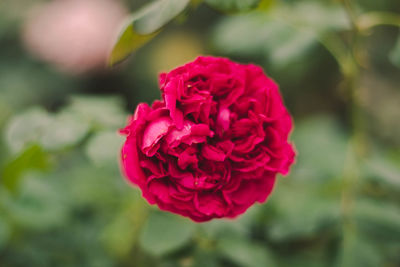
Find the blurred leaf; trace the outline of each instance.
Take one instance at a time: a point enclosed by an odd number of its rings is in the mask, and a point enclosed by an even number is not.
[[[81,118],[89,123],[91,127],[103,129],[117,129],[123,127],[124,124],[127,117],[124,111],[124,105],[120,98],[114,97],[103,97],[75,96],[71,98],[70,104],[63,110],[66,112],[72,113],[72,114]]]
[[[140,243],[143,249],[144,249],[152,254],[159,256],[176,250],[180,248],[190,240],[195,229],[195,225],[187,219],[165,212],[156,212],[151,214],[142,231],[140,238]]]
[[[386,159],[384,155],[378,155],[366,161],[363,167],[366,172],[366,176],[380,183],[383,183],[394,189],[400,190],[400,170],[399,166],[397,166],[392,162]]]
[[[368,232],[372,233],[370,229],[377,229],[379,234],[383,231],[387,232],[393,238],[397,238],[398,241],[400,237],[400,209],[398,206],[394,205],[389,202],[381,202],[369,200],[361,200],[357,201],[354,207],[354,216],[359,224],[363,226],[367,227]]]
[[[288,20],[290,24],[295,27],[304,28],[320,33],[330,31],[336,31],[349,30],[351,27],[351,23],[347,14],[342,5],[335,5],[325,4],[321,2],[317,1],[298,1],[295,5],[291,5],[288,10],[278,10],[279,14],[282,15],[282,19]]]
[[[23,174],[27,171],[32,170],[45,170],[49,168],[50,162],[49,164],[48,154],[43,151],[41,147],[37,145],[33,145],[24,151],[20,154],[13,160],[6,165],[3,170],[1,178],[1,183],[7,188],[11,191],[15,191],[18,187]]]
[[[153,33],[158,30],[167,23],[174,18],[184,10],[188,4],[189,4],[190,0],[158,0],[153,2],[142,10],[137,13],[137,18],[133,21],[134,29],[140,34],[148,34]]]
[[[286,66],[305,55],[316,45],[316,35],[309,31],[293,31],[285,38],[281,38],[277,40],[274,44],[269,47],[270,54],[267,53],[273,64],[278,67],[282,67]]]
[[[226,17],[217,25],[212,36],[215,47],[222,52],[227,54],[244,55],[262,55],[271,59],[272,63],[278,67],[286,66],[300,59],[306,62],[309,51],[316,45],[320,38],[328,32],[348,30],[350,27],[350,23],[343,9],[339,6],[332,6],[326,5],[316,2],[310,2],[300,2],[294,5],[288,5],[282,4],[265,12],[257,11],[238,16]]]
[[[256,267],[275,266],[272,256],[267,248],[249,240],[236,238],[227,238],[219,240],[217,247],[221,254],[235,263],[241,266],[246,267]]]
[[[159,33],[157,32],[145,35],[141,35],[135,32],[133,23],[129,20],[129,25],[125,26],[123,31],[118,38],[116,43],[114,44],[113,48],[109,57],[109,65],[114,65],[122,61],[127,58],[130,54],[138,49],[144,45],[148,42]]]
[[[246,11],[256,7],[260,2],[260,0],[205,0],[205,3],[216,9],[226,12]]]
[[[257,221],[257,216],[260,212],[261,205],[257,204],[251,207],[243,214],[236,218],[232,219],[223,219],[213,220],[200,224],[199,226],[202,231],[202,235],[207,238],[211,240],[217,240],[222,237],[226,236],[230,236],[239,237],[245,238],[250,235],[250,230],[254,225]]]
[[[281,31],[282,27],[287,27],[265,16],[264,13],[258,12],[252,12],[254,13],[226,17],[220,21],[215,28],[213,33],[212,40],[216,48],[224,53],[228,54],[257,55],[261,54],[269,43],[274,40],[273,36]]]
[[[324,192],[319,188],[314,185],[307,185],[297,182],[290,186],[283,186],[282,184],[278,187],[279,191],[274,194],[269,201],[269,205],[273,205],[277,211],[277,215],[273,217],[265,227],[267,235],[274,241],[280,241],[295,240],[299,238],[312,238],[318,236],[320,232],[327,229],[332,230],[334,225],[340,222],[340,199],[326,196],[326,192]]]
[[[392,63],[398,67],[400,68],[400,34],[395,45],[391,52],[390,51],[389,57]]]
[[[120,156],[120,151],[122,146],[123,140],[122,136],[119,136],[117,132],[111,131],[102,131],[95,134],[89,141],[86,146],[85,152],[90,159],[95,165],[100,166],[109,165],[114,166],[118,168],[118,160]]]
[[[182,12],[190,2],[189,0],[156,0],[133,14],[124,28],[115,45],[111,53],[110,60],[110,64],[113,65],[123,60],[131,53],[146,43],[154,37],[163,26]]]
[[[88,123],[81,119],[79,116],[71,114],[65,112],[61,112],[61,113],[54,116],[41,137],[40,140],[41,145],[46,149],[51,150],[55,150],[74,145],[81,141],[87,134],[89,130],[89,126]]]
[[[296,146],[297,151],[299,151],[297,158],[297,163],[292,170],[293,177],[307,179],[315,179],[319,181],[323,181],[340,176],[342,172],[348,147],[346,135],[342,128],[336,120],[330,116],[321,114],[302,121],[298,121],[294,132],[292,138]]]
[[[63,202],[63,198],[65,195],[60,194],[61,188],[57,188],[57,186],[44,179],[35,175],[29,175],[21,185],[19,192],[15,196],[11,197],[5,205],[12,219],[20,226],[36,230],[47,230],[51,227],[55,227],[67,223],[68,207]]]
[[[367,240],[358,235],[358,234],[353,228],[351,231],[347,231],[345,234],[341,250],[338,256],[337,266],[367,267],[383,266],[383,260],[378,248],[374,243]]]
[[[193,267],[205,267],[203,266],[212,267],[219,267],[217,255],[215,252],[199,250],[196,250],[195,254],[194,255],[194,262],[192,266]]]
[[[212,220],[208,222],[203,223],[199,226],[207,237],[211,239],[217,239],[221,237],[222,236],[230,235],[235,236],[247,236],[249,233],[249,229],[247,229],[244,225],[240,224],[238,220],[229,220],[222,219],[218,220]]]
[[[31,143],[35,143],[40,144],[45,150],[56,150],[71,146],[78,143],[80,141],[86,136],[89,130],[89,126],[88,123],[81,119],[78,114],[73,114],[62,112],[56,115],[53,115],[42,109],[38,108],[34,108],[14,117],[8,125],[6,133],[6,141],[14,152],[19,151]]]
[[[40,139],[45,132],[47,128],[50,124],[52,120],[51,116],[43,109],[39,108],[33,108],[13,117],[6,128],[5,136],[7,143],[13,152],[18,152],[25,148],[27,144],[38,143]]]
[[[0,251],[5,247],[8,241],[11,234],[11,230],[9,225],[1,216],[0,218]]]

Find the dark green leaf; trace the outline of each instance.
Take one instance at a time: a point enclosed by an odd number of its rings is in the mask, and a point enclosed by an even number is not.
[[[153,33],[145,35],[141,35],[135,32],[134,27],[131,20],[128,25],[124,29],[114,46],[110,55],[109,62],[111,66],[122,61],[127,58],[130,54],[141,47],[157,35],[158,32]]]
[[[149,4],[140,10],[133,14],[124,27],[111,53],[109,61],[110,65],[113,65],[121,61],[153,38],[163,26],[182,12],[190,2],[189,0],[158,0]]]
[[[225,12],[229,12],[246,11],[251,9],[257,7],[260,2],[260,0],[205,0],[205,3],[218,10],[224,11]]]

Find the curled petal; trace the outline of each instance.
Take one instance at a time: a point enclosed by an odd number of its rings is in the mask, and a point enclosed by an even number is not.
[[[143,153],[150,157],[154,155],[158,149],[159,147],[158,141],[164,136],[168,133],[169,128],[172,124],[172,122],[170,118],[164,117],[162,117],[150,123],[149,124],[146,128],[143,134],[142,145],[141,150],[142,148]]]

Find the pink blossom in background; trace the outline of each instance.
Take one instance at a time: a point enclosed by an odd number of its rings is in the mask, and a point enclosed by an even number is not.
[[[127,12],[123,5],[118,0],[55,0],[35,8],[27,19],[23,28],[22,37],[24,43],[27,49],[35,56],[54,65],[61,70],[73,73],[80,73],[95,69],[104,67],[109,52],[117,34],[121,23],[126,17]]]
[[[224,58],[206,57],[199,57],[195,61],[160,75],[160,86],[163,100],[157,100],[150,106],[145,103],[139,104],[127,127],[121,131],[127,136],[122,151],[122,164],[124,173],[130,182],[139,186],[149,203],[156,204],[162,209],[186,216],[197,222],[207,221],[213,218],[234,217],[244,212],[256,202],[264,202],[273,189],[277,173],[287,174],[295,156],[292,145],[287,140],[292,127],[291,117],[284,105],[277,84],[265,75],[261,67],[252,64],[244,65],[236,63]]]

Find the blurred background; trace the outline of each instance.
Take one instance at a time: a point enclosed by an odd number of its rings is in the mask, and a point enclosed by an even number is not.
[[[400,2],[396,0],[321,1],[303,0],[236,1],[239,12],[224,9],[224,0],[193,1],[193,6],[167,25],[154,39],[134,53],[128,60],[110,69],[104,66],[126,15],[150,1],[128,0],[0,0],[0,267],[53,266],[215,267],[314,266],[400,266],[400,40],[398,27],[384,24],[400,24]],[[254,62],[263,66],[266,72],[278,82],[288,108],[294,117],[295,127],[292,137],[298,152],[297,162],[288,176],[279,178],[274,191],[266,204],[256,205],[236,220],[219,220],[198,224],[148,205],[141,197],[139,190],[129,185],[120,174],[118,156],[124,138],[117,133],[139,102],[151,102],[160,96],[158,88],[158,74],[191,60],[198,55],[226,56],[244,63]],[[241,3],[256,3],[242,10]]]

